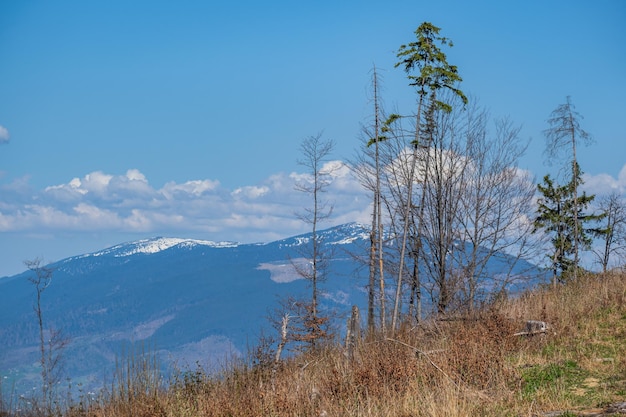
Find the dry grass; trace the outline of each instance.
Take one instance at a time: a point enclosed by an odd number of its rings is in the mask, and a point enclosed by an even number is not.
[[[350,361],[341,346],[331,345],[284,361],[276,368],[264,361],[254,366],[236,362],[218,375],[209,375],[201,369],[177,375],[164,389],[146,361],[129,362],[109,394],[87,405],[74,408],[65,414],[72,417],[173,416],[399,416],[531,416],[547,410],[563,409],[574,410],[626,400],[626,275],[610,274],[604,276],[590,275],[563,286],[538,289],[517,299],[501,301],[474,315],[453,320],[430,321],[416,328],[404,328],[395,335],[374,335],[363,341]],[[512,335],[522,329],[527,319],[544,320],[551,326],[547,335],[529,337]]]

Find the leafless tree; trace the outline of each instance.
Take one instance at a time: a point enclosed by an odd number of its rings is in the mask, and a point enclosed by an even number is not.
[[[471,311],[479,299],[484,299],[486,294],[479,294],[480,290],[497,294],[505,291],[514,280],[523,278],[518,274],[514,274],[513,269],[521,258],[532,255],[536,247],[529,240],[533,226],[529,219],[533,211],[532,201],[535,191],[533,178],[517,169],[518,162],[527,147],[519,137],[520,128],[515,126],[507,119],[495,121],[493,131],[489,132],[489,114],[474,104],[466,111],[465,155],[467,159],[460,191],[460,205],[458,215],[459,240],[466,246],[461,251],[455,251],[455,264],[460,268],[462,301]],[[490,275],[487,269],[489,261],[497,257],[508,265],[508,271],[503,271],[496,277]]]
[[[477,302],[494,293],[502,293],[516,280],[521,279],[517,266],[520,259],[532,255],[533,246],[529,240],[532,223],[529,219],[533,208],[531,204],[535,189],[533,179],[516,167],[526,147],[519,137],[519,129],[507,120],[496,121],[491,132],[489,114],[475,103],[464,109],[459,106],[451,106],[452,112],[437,111],[436,107],[425,113],[421,131],[421,145],[415,153],[407,151],[404,132],[416,129],[412,124],[406,130],[400,125],[407,121],[397,120],[381,148],[383,189],[382,196],[388,210],[389,229],[397,235],[403,233],[404,208],[407,204],[407,183],[411,177],[412,158],[415,154],[415,192],[412,197],[407,257],[402,285],[408,290],[408,314],[420,320],[422,289],[429,295],[437,312],[443,313],[454,307],[473,308]],[[499,263],[500,273],[495,277],[489,267],[491,261]],[[439,97],[442,101],[459,99],[452,94]],[[392,264],[389,256],[388,268],[398,268],[399,260]]]
[[[614,192],[609,195],[602,198],[599,203],[599,208],[606,216],[604,219],[606,222],[603,227],[606,232],[603,236],[604,243],[602,249],[593,251],[602,268],[605,273],[611,265],[620,264],[626,256],[626,202],[618,193]],[[618,261],[611,262],[613,257],[617,257]]]
[[[429,147],[423,151],[423,166],[426,171],[424,184],[422,188],[424,213],[419,220],[421,224],[418,239],[425,247],[420,253],[429,281],[427,285],[439,313],[444,313],[452,300],[458,286],[457,277],[453,273],[454,252],[457,248],[454,244],[458,237],[458,214],[461,204],[460,190],[462,189],[468,159],[463,157],[462,148],[464,130],[462,125],[461,110],[457,109],[450,112],[433,111]]]
[[[386,307],[389,302],[394,302],[391,293],[385,288],[391,288],[386,281],[398,275],[401,242],[402,238],[407,194],[407,182],[409,181],[412,152],[406,148],[406,131],[402,126],[402,121],[398,121],[393,128],[380,132],[384,138],[375,147],[371,140],[374,130],[366,127],[364,134],[364,145],[357,159],[353,164],[355,173],[364,187],[376,195],[377,181],[379,185],[377,217],[375,233],[371,233],[369,251],[366,263],[378,280],[378,293],[376,294],[379,310],[380,329],[384,332],[388,329],[389,312]],[[403,265],[404,271],[402,285],[406,286],[409,282],[410,272],[415,268],[413,256],[408,256]],[[408,246],[412,245],[412,237],[415,233],[415,203],[412,203],[413,209],[410,216]],[[416,199],[420,194],[414,194],[412,199]],[[378,171],[376,167],[376,160],[378,160]],[[412,254],[410,247],[407,253]],[[411,123],[406,119],[404,123]]]
[[[418,163],[421,147],[416,148],[407,144],[415,135],[414,119],[408,118],[395,118],[392,124],[386,124],[383,128],[384,141],[380,142],[378,152],[379,157],[381,189],[380,193],[381,209],[381,218],[387,219],[386,234],[391,240],[396,242],[397,253],[388,253],[384,262],[385,270],[402,279],[396,280],[395,296],[392,300],[394,304],[394,311],[401,309],[403,292],[402,288],[407,284],[410,272],[416,268],[414,257],[409,255],[414,253],[409,246],[413,243],[412,237],[416,234],[415,210],[417,194],[412,191],[420,181],[420,175]],[[394,324],[392,312],[392,330]],[[407,207],[412,208],[407,213]],[[381,225],[381,237],[383,237]]]
[[[495,122],[495,128],[489,132],[489,114],[474,102],[463,110],[437,113],[429,148],[423,156],[429,159],[421,164],[429,169],[423,186],[424,210],[419,219],[421,225],[418,237],[425,247],[420,253],[426,274],[426,286],[439,313],[444,313],[455,303],[471,310],[477,302],[491,294],[504,292],[513,281],[520,278],[514,269],[520,259],[531,254],[534,247],[529,240],[532,222],[527,220],[532,213],[532,200],[535,188],[532,178],[517,169],[517,165],[526,148],[519,138],[519,129],[506,119]],[[497,277],[487,266],[497,258],[501,270]]]
[[[317,340],[322,339],[328,336],[324,329],[329,317],[321,317],[319,313],[319,285],[326,277],[330,259],[330,255],[324,251],[321,237],[318,233],[319,224],[331,216],[333,209],[332,204],[323,198],[323,194],[330,184],[333,168],[326,163],[334,147],[334,142],[330,140],[322,140],[322,134],[305,138],[300,145],[301,159],[297,162],[307,170],[308,177],[296,183],[296,190],[306,193],[312,198],[312,206],[304,208],[302,212],[297,214],[300,219],[311,227],[311,237],[310,244],[303,249],[303,255],[309,262],[305,264],[293,263],[296,272],[311,284],[311,297],[310,302],[299,306],[300,313],[294,315],[294,325],[298,317],[302,319],[301,324],[305,332],[293,332],[301,335],[302,341],[314,346]]]
[[[36,314],[39,334],[39,345],[42,386],[42,399],[46,412],[50,413],[52,409],[55,391],[54,388],[56,384],[60,379],[62,352],[68,341],[64,338],[59,330],[46,328],[44,324],[44,312],[42,304],[42,293],[51,285],[54,270],[47,266],[43,266],[40,258],[23,262],[32,274],[27,279],[34,285],[36,292],[36,299],[33,307]]]
[[[375,329],[375,315],[376,305],[379,305],[381,330],[385,332],[385,282],[384,251],[382,179],[381,149],[387,138],[382,130],[384,117],[379,90],[380,86],[380,78],[375,65],[372,70],[371,88],[372,92],[371,102],[373,106],[372,121],[362,129],[363,146],[361,148],[356,161],[352,163],[353,171],[365,189],[369,190],[372,194],[372,220],[370,234],[369,252],[367,261],[369,273],[368,286],[368,298],[367,327],[370,332]]]

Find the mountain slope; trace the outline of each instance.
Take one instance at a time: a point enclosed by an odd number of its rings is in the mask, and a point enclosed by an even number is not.
[[[307,285],[295,272],[289,260],[299,261],[298,251],[310,236],[304,235],[266,244],[243,244],[171,238],[148,239],[119,245],[97,252],[65,259],[50,265],[54,272],[51,285],[44,291],[42,298],[43,313],[46,327],[62,330],[70,342],[65,351],[65,372],[76,382],[102,381],[103,373],[112,373],[115,359],[127,343],[140,342],[159,351],[166,365],[175,363],[179,366],[200,362],[217,361],[227,355],[239,355],[269,327],[267,317],[281,297],[306,294]],[[0,370],[22,385],[37,384],[38,338],[36,317],[32,309],[35,291],[27,279],[28,272],[0,280]],[[327,308],[348,308],[352,303],[363,304],[361,282],[350,277],[354,262],[344,252],[333,259],[333,274],[325,285],[326,296],[323,301]],[[363,228],[357,225],[348,225],[323,232],[328,242],[349,250],[365,236]]]
[[[309,295],[307,282],[300,278],[292,264],[306,265],[302,250],[312,236],[306,234],[265,244],[243,244],[171,238],[154,238],[118,245],[98,252],[72,257],[50,265],[54,271],[51,285],[43,292],[42,305],[46,328],[61,330],[70,342],[65,351],[65,374],[85,386],[98,385],[114,372],[116,358],[133,343],[140,343],[157,352],[165,367],[194,365],[197,361],[206,366],[219,363],[226,356],[239,355],[256,342],[261,334],[274,334],[267,319],[281,298]],[[39,385],[37,321],[32,308],[36,289],[27,281],[28,272],[0,280],[0,372],[11,381],[16,381],[18,390]],[[365,254],[369,239],[367,227],[352,223],[319,232],[332,258],[328,279],[321,285],[321,307],[341,313],[347,313],[353,304],[366,308],[366,268],[355,259],[355,254]]]

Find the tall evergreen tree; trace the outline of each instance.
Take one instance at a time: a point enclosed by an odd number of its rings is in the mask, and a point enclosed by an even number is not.
[[[590,144],[592,139],[589,133],[582,129],[580,125],[580,121],[582,117],[575,109],[570,97],[568,96],[565,103],[558,106],[551,114],[548,120],[549,128],[544,131],[547,141],[546,153],[550,158],[558,157],[559,152],[565,149],[569,149],[566,167],[571,170],[571,182],[574,210],[574,228],[573,232],[575,237],[581,232],[578,228],[579,223],[576,218],[579,203],[578,196],[578,187],[580,184],[577,180],[578,161],[577,158],[577,146],[579,143]],[[574,238],[573,246],[574,265],[578,266],[579,262],[579,243],[584,240],[581,238]],[[577,268],[573,269],[574,279],[576,276]]]
[[[602,234],[603,230],[588,226],[603,218],[605,214],[586,214],[589,204],[594,200],[595,195],[588,196],[584,191],[581,195],[577,195],[577,187],[583,183],[579,166],[575,164],[575,175],[570,182],[564,185],[557,185],[549,175],[544,176],[543,183],[538,185],[538,189],[542,196],[538,202],[538,215],[534,221],[535,231],[542,229],[550,236],[554,251],[549,256],[553,273],[553,283],[566,280],[570,276],[575,278],[578,267],[578,248],[589,249],[591,245],[593,236]]]

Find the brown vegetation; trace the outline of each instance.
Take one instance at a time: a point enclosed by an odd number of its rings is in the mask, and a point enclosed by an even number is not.
[[[283,360],[276,367],[271,354],[259,354],[249,363],[234,363],[218,375],[209,375],[201,369],[180,373],[165,387],[155,375],[149,362],[133,358],[120,374],[110,392],[95,400],[81,402],[63,413],[67,417],[178,416],[500,416],[582,415],[582,410],[626,400],[626,274],[586,275],[562,286],[541,288],[515,299],[501,300],[471,316],[426,321],[418,327],[404,327],[394,335],[371,335],[358,344],[350,359],[339,345],[329,345]],[[534,336],[516,336],[529,319],[543,320],[549,324],[548,333]],[[566,410],[558,413],[547,413],[555,410]]]

